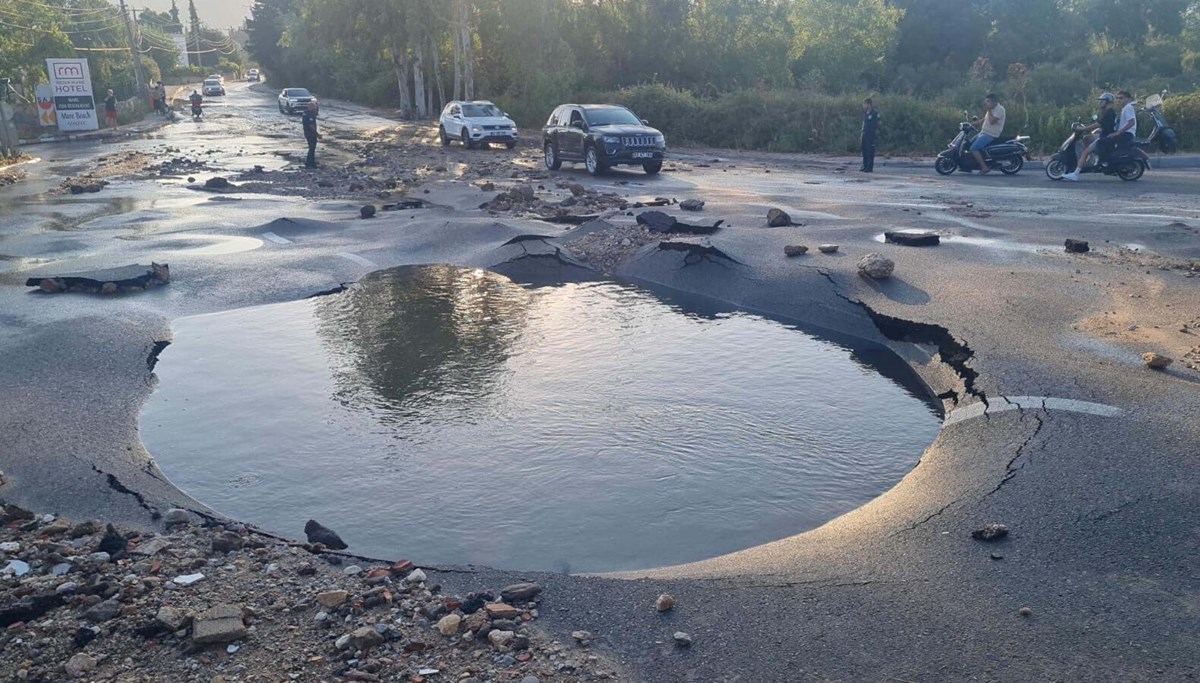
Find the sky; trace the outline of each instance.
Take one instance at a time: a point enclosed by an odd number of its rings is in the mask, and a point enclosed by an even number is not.
[[[243,22],[250,14],[252,0],[194,0],[201,22],[212,28],[221,29],[241,26]],[[140,10],[145,8],[157,11],[170,10],[171,0],[126,0],[126,6]],[[187,23],[188,0],[176,0],[182,20]],[[118,0],[110,0],[114,5],[118,4]]]

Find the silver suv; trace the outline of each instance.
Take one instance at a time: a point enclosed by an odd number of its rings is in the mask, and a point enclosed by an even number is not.
[[[503,143],[509,150],[516,146],[518,139],[518,132],[515,122],[490,101],[450,101],[442,111],[439,121],[439,137],[443,146],[448,146],[452,140],[459,140],[468,149],[495,143]]]

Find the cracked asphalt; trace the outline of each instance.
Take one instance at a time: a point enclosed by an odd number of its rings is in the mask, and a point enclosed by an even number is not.
[[[643,200],[658,196],[706,199],[703,221],[725,219],[725,228],[709,238],[676,238],[715,247],[730,256],[686,264],[682,253],[647,246],[619,267],[615,276],[708,295],[756,311],[888,346],[914,366],[952,417],[907,477],[878,499],[815,530],[705,562],[619,576],[585,577],[460,568],[437,577],[458,592],[529,577],[547,586],[539,623],[562,639],[583,628],[638,681],[1182,681],[1200,676],[1200,522],[1200,375],[1181,360],[1164,373],[1145,369],[1139,355],[1150,349],[1183,360],[1200,344],[1200,280],[1188,271],[1200,258],[1200,185],[1192,170],[1153,170],[1138,184],[1091,176],[1075,186],[1052,183],[1041,174],[937,177],[930,166],[862,176],[837,161],[682,150],[676,167],[655,178],[619,171],[595,180],[571,167],[550,175],[545,195],[559,179]],[[170,484],[137,438],[137,413],[156,383],[148,360],[176,317],[306,297],[395,264],[445,262],[545,280],[579,275],[588,263],[561,245],[584,231],[479,211],[480,190],[454,178],[434,179],[411,191],[433,205],[358,220],[358,202],[246,194],[218,202],[179,179],[116,179],[97,195],[61,196],[49,192],[100,155],[172,145],[209,154],[214,169],[234,180],[254,165],[286,168],[304,148],[297,119],[278,116],[270,97],[236,85],[199,125],[186,120],[141,139],[34,147],[27,179],[0,191],[0,497],[37,510],[150,525],[156,512],[174,506],[204,509]],[[25,278],[153,261],[171,263],[172,284],[131,297],[40,296],[23,287]],[[325,103],[330,138],[393,124],[364,110]],[[880,243],[879,233],[894,228],[932,229],[944,234],[939,247],[913,248]],[[896,260],[896,275],[883,283],[859,278],[854,264],[872,250]],[[841,244],[839,254],[784,258],[785,244]],[[969,532],[996,521],[1012,531],[996,544],[973,541]],[[784,208],[803,226],[766,228],[769,207]],[[676,610],[660,616],[652,605],[661,591],[676,596]],[[452,149],[435,152],[458,164],[489,153]],[[1063,253],[1067,236],[1091,241],[1088,254]],[[696,639],[690,649],[675,648],[670,635],[681,629]],[[529,233],[548,239],[504,244]]]

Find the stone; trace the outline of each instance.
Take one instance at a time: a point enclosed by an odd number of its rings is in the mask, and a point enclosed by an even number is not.
[[[190,585],[204,579],[205,575],[202,573],[195,573],[191,574],[183,575],[175,577],[172,581],[176,584],[182,586]]]
[[[205,181],[204,187],[210,189],[224,189],[228,188],[232,185],[227,179],[217,176],[219,177],[212,177]]]
[[[74,539],[80,538],[84,536],[92,535],[100,532],[102,528],[98,522],[93,520],[90,520],[78,523],[71,528],[69,532],[69,536]]]
[[[502,600],[506,602],[523,601],[527,601],[532,599],[542,592],[542,588],[538,583],[526,582],[511,585],[501,589],[500,595]]]
[[[230,531],[224,531],[213,538],[211,542],[211,549],[214,554],[224,554],[236,550],[240,550],[244,544],[244,539],[237,534]]]
[[[569,185],[567,189],[571,192],[572,195],[577,197],[582,195],[586,193],[586,189],[582,184],[574,183]]]
[[[1007,537],[1009,530],[1005,524],[991,523],[971,533],[971,537],[976,540],[987,542],[999,541]]]
[[[425,573],[420,569],[415,569],[406,576],[405,580],[410,583],[418,583],[426,581],[427,577]]]
[[[163,516],[162,521],[168,528],[177,524],[191,524],[191,514],[186,510],[178,508],[171,508]]]
[[[1153,352],[1146,352],[1142,354],[1142,359],[1146,367],[1157,370],[1162,370],[1167,368],[1173,363],[1173,359],[1163,355]]]
[[[661,211],[648,211],[640,213],[636,217],[636,224],[644,226],[653,232],[671,232],[674,226],[677,222],[675,218]]]
[[[127,545],[127,539],[115,530],[112,524],[108,524],[104,535],[98,547],[98,551],[103,552],[107,552],[111,556],[117,556],[124,553]]]
[[[55,588],[55,592],[59,594],[74,593],[78,588],[78,583],[70,580],[59,585]]]
[[[489,603],[484,606],[487,614],[492,620],[501,619],[512,619],[516,618],[521,614],[521,610],[507,604],[500,602]]]
[[[572,638],[582,644],[586,644],[592,639],[592,635],[590,632],[583,630],[576,630],[571,633]]]
[[[197,644],[227,643],[242,639],[248,635],[248,631],[243,621],[242,609],[239,605],[225,604],[218,604],[196,615],[194,619],[192,639]]]
[[[346,603],[349,597],[349,593],[345,590],[334,590],[321,593],[317,595],[317,600],[319,604],[328,609],[336,609]]]
[[[822,244],[817,247],[818,251],[825,254],[830,254],[838,252],[840,246],[836,244]]]
[[[307,539],[310,543],[320,543],[326,547],[331,549],[338,550],[346,549],[348,546],[340,537],[337,533],[326,527],[314,520],[309,519],[304,528]]]
[[[885,242],[906,246],[920,247],[929,246],[936,246],[940,244],[940,237],[938,233],[927,231],[884,231]]]
[[[876,253],[871,253],[864,256],[857,264],[858,273],[862,276],[877,280],[889,278],[893,273],[895,265],[893,261],[881,256]]]
[[[0,569],[0,575],[11,575],[19,577],[27,574],[30,570],[30,565],[24,561],[18,560],[10,560],[6,566],[2,569]]]
[[[488,641],[498,650],[504,650],[511,642],[515,637],[514,631],[498,630],[493,630],[488,633]]]
[[[104,282],[100,288],[99,293],[103,295],[111,295],[117,293],[118,288],[115,282]]]
[[[691,199],[687,199],[679,203],[680,209],[688,211],[702,211],[705,206],[705,201],[693,198]]]
[[[793,224],[790,215],[781,209],[773,208],[767,212],[767,223],[769,227],[785,227]]]
[[[1024,617],[1032,616],[1033,612],[1032,607],[1024,606],[1019,609],[1019,614]]]
[[[98,603],[87,610],[82,615],[85,620],[95,623],[100,623],[108,621],[118,616],[122,608],[121,603],[114,598]]]
[[[351,638],[351,634],[344,634],[337,638],[335,642],[335,647],[339,650],[346,650],[350,646]]]
[[[20,543],[13,541],[6,542],[0,543],[0,552],[11,553],[15,553],[20,551]]]
[[[152,556],[157,554],[169,547],[170,543],[166,538],[160,537],[155,537],[139,544],[138,546],[131,551],[131,555]]]
[[[1085,253],[1091,250],[1087,241],[1069,238],[1067,238],[1064,244],[1066,253]]]
[[[662,594],[656,598],[655,607],[658,612],[667,612],[672,610],[675,605],[675,600],[673,596],[669,594]]]
[[[448,637],[456,635],[463,620],[460,615],[451,613],[441,618],[436,625],[437,630],[443,635]]]
[[[187,627],[192,622],[192,617],[182,610],[174,607],[165,606],[159,608],[155,616],[156,621],[169,631],[174,632]]]
[[[361,650],[368,651],[372,648],[384,642],[384,636],[371,626],[365,626],[352,631],[350,635],[350,645],[357,650]]]
[[[680,647],[690,647],[692,644],[692,638],[687,632],[678,631],[673,634],[673,639],[676,645]]]
[[[360,218],[364,219],[368,219],[373,218],[376,214],[376,206],[368,204],[361,207],[360,212]]]
[[[473,632],[477,632],[484,627],[488,625],[489,621],[485,611],[478,611],[467,616],[464,622],[466,630]]]
[[[94,658],[85,653],[76,653],[65,663],[65,670],[68,677],[73,678],[79,677],[94,670],[97,664]]]
[[[804,245],[786,245],[784,248],[784,252],[787,257],[794,257],[803,255],[808,252],[808,247]]]

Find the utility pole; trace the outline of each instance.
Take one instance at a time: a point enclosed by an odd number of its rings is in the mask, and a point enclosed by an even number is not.
[[[135,78],[137,85],[137,91],[136,96],[141,96],[146,89],[146,81],[143,73],[139,55],[134,37],[134,33],[125,4],[125,0],[120,0],[120,9],[125,25],[134,67]]]

